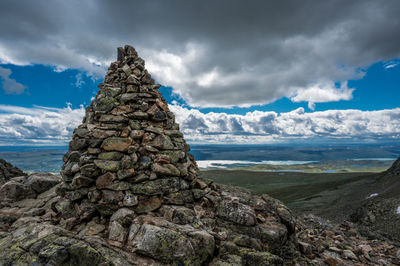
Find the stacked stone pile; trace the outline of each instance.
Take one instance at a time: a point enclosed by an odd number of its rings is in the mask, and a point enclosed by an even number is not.
[[[74,132],[68,153],[64,157],[64,164],[61,173],[65,183],[65,197],[74,202],[78,201],[95,203],[98,211],[105,216],[113,214],[116,210],[122,207],[128,207],[133,209],[138,213],[146,213],[159,208],[164,203],[180,203],[193,202],[193,192],[198,199],[205,193],[207,185],[196,178],[198,170],[193,156],[188,153],[189,149],[179,129],[179,125],[175,123],[174,114],[169,110],[166,102],[157,90],[161,86],[156,84],[144,67],[144,62],[132,47],[118,48],[118,61],[112,63],[103,83],[99,85],[100,89],[96,98],[87,109],[83,123]]]
[[[107,244],[142,257],[163,263],[200,265],[206,262],[250,264],[264,262],[282,263],[284,259],[293,258],[296,252],[294,234],[294,220],[286,206],[266,196],[262,197],[250,195],[248,191],[232,190],[199,178],[199,171],[179,128],[167,103],[158,90],[161,85],[156,84],[145,68],[144,60],[139,57],[133,47],[118,48],[118,61],[112,63],[95,99],[87,109],[83,123],[75,129],[61,172],[63,184],[58,190],[61,199],[52,206],[57,215],[56,221],[69,230],[74,230],[83,235],[97,235],[106,239]]]

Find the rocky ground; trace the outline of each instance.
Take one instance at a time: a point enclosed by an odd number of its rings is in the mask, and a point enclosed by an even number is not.
[[[162,208],[146,215],[138,215],[127,209],[121,209],[111,217],[111,224],[97,217],[78,226],[74,226],[67,221],[59,222],[56,205],[60,198],[56,192],[61,185],[61,176],[42,173],[12,178],[0,187],[1,202],[0,217],[0,265],[188,265],[375,265],[400,265],[400,248],[396,242],[368,238],[361,235],[356,226],[349,222],[338,225],[334,225],[323,219],[311,215],[294,218],[283,204],[267,195],[255,196],[248,191],[240,188],[214,184],[216,190],[225,192],[215,217],[201,218],[203,209],[195,213],[181,206]],[[241,216],[231,217],[232,208],[241,209]],[[263,226],[253,227],[254,219],[263,220]],[[208,221],[207,230],[198,230],[205,226],[197,224]],[[279,216],[279,221],[273,220]]]
[[[307,201],[308,206],[315,206],[311,209],[307,210],[308,213],[312,213],[326,218],[340,224],[344,220],[348,220],[356,224],[363,233],[372,237],[384,237],[399,242],[400,240],[400,174],[400,160],[398,158],[388,170],[381,173],[365,176],[365,178],[340,186],[335,189],[321,193],[314,198]],[[324,204],[317,204],[322,201]]]
[[[33,174],[26,177],[15,177],[1,187],[2,205],[0,212],[0,265],[20,265],[24,264],[49,265],[164,265],[199,265],[203,264],[222,265],[258,265],[281,264],[287,261],[294,261],[297,253],[297,245],[294,233],[295,223],[289,211],[279,202],[266,195],[261,197],[255,196],[242,189],[215,184],[215,190],[224,193],[218,204],[217,212],[212,218],[206,208],[195,208],[195,212],[182,206],[166,206],[150,213],[139,215],[133,211],[125,208],[120,209],[107,221],[98,217],[76,226],[69,220],[59,220],[57,208],[60,198],[55,191],[61,187],[60,176],[48,174]],[[256,225],[256,220],[261,220],[261,225]],[[42,191],[35,190],[42,186]]]

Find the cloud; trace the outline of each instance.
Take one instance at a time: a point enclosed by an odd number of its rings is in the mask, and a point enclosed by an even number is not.
[[[170,109],[175,113],[177,122],[181,125],[181,129],[189,143],[221,143],[225,144],[238,143],[244,144],[249,143],[266,143],[289,142],[298,140],[309,141],[319,140],[324,141],[346,140],[352,142],[396,141],[400,140],[400,108],[376,111],[344,110],[332,110],[308,113],[301,108],[285,113],[254,111],[243,115],[220,113],[203,113],[196,109],[190,109],[177,105],[170,105]],[[30,108],[6,105],[0,105],[0,145],[27,144],[66,145],[70,139],[73,131],[82,121],[85,111],[83,106],[77,109],[72,109],[70,105],[64,108],[52,108],[37,106]]]
[[[50,108],[37,106],[33,108],[28,108],[6,105],[0,105],[0,145],[23,144],[64,144],[64,145],[70,140],[74,128],[78,126],[82,121],[85,110],[82,105],[79,109],[72,109],[70,105],[65,108]]]
[[[12,79],[9,77],[12,73],[10,69],[5,69],[7,68],[0,67],[0,78],[2,81],[2,87],[6,94],[23,94],[26,88],[27,87],[22,84],[17,82],[16,80]]]
[[[384,62],[400,57],[400,37],[398,33],[400,22],[400,1],[388,0],[384,4],[371,0],[357,0],[349,2],[345,0],[323,1],[304,0],[295,4],[291,1],[254,1],[250,4],[238,0],[204,1],[120,1],[100,0],[76,1],[19,1],[5,0],[0,2],[0,59],[3,63],[55,65],[59,70],[67,68],[83,69],[90,75],[104,76],[106,66],[116,58],[116,47],[128,43],[134,45],[147,63],[149,70],[162,85],[170,86],[191,106],[204,107],[227,106],[246,106],[269,103],[279,98],[305,94],[313,85],[339,82],[343,84],[346,80],[361,78],[363,69],[378,61]],[[332,88],[321,86],[318,94],[323,96],[322,90],[328,90],[327,94],[333,94]]]
[[[346,110],[330,110],[326,111],[309,113],[305,112],[303,108],[299,108],[290,112],[283,113],[255,111],[246,113],[245,115],[235,115],[223,113],[203,113],[196,109],[189,109],[176,105],[171,105],[170,109],[174,112],[182,130],[189,142],[210,143],[265,143],[284,142],[307,139],[311,140],[315,139],[322,140],[341,140],[346,139],[349,141],[357,142],[361,141],[396,140],[400,139],[400,108],[376,111]]]
[[[75,84],[74,84],[75,86],[80,88],[80,87],[84,86],[82,85],[86,83],[85,82],[83,79],[82,73],[78,73],[77,75],[76,73],[75,80]]]
[[[333,102],[343,100],[349,100],[353,98],[352,92],[353,94],[354,89],[347,87],[347,82],[343,83],[340,88],[337,88],[333,82],[328,81],[320,84],[315,84],[307,88],[301,89],[295,92],[290,98],[293,102],[300,102],[304,101],[308,102],[308,107],[313,110],[315,109],[315,103],[328,102]]]
[[[384,65],[384,69],[390,69],[395,67],[400,64],[400,60],[392,60],[390,61],[385,63]]]

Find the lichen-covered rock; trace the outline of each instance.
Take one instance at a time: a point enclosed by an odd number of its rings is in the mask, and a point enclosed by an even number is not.
[[[132,142],[133,141],[129,138],[114,137],[110,137],[110,138],[105,139],[102,144],[102,148],[106,151],[116,151],[123,152],[127,151]]]
[[[96,179],[96,187],[99,189],[103,189],[108,187],[112,185],[113,182],[116,178],[115,174],[108,172],[100,176]]]
[[[256,224],[256,216],[254,210],[250,207],[239,202],[231,201],[223,201],[219,206],[217,210],[217,215],[222,218],[236,223],[238,224],[250,226]]]
[[[156,196],[151,196],[153,197],[139,197],[139,201],[135,209],[135,212],[139,214],[152,212],[160,208],[162,203],[162,201],[160,197]]]
[[[179,176],[180,174],[180,172],[177,168],[177,167],[172,164],[161,164],[155,163],[152,165],[152,169],[156,174],[168,176]]]
[[[99,243],[93,242],[89,243],[74,236],[74,234],[48,223],[28,223],[25,227],[10,234],[0,237],[0,265],[93,265],[98,265],[102,264],[115,265],[133,265],[134,263],[126,257],[125,258],[110,248],[105,248]]]
[[[94,162],[97,167],[103,170],[107,171],[116,172],[121,169],[120,163],[119,161],[103,160],[95,160]]]
[[[181,180],[177,177],[171,177],[169,178],[165,178],[153,180],[142,183],[135,184],[131,186],[130,191],[136,194],[153,195],[162,194],[166,194],[174,192],[176,192],[180,190],[181,184]]]
[[[213,254],[215,243],[212,236],[205,232],[191,232],[190,236],[184,234],[177,231],[152,225],[148,224],[142,224],[137,230],[132,240],[128,244],[136,248],[138,252],[166,263],[171,263],[185,265],[200,265],[209,258]]]

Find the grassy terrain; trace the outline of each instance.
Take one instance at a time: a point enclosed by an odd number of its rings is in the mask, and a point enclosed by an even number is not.
[[[318,205],[323,203],[315,199],[320,197],[320,193],[327,191],[333,191],[337,190],[339,196],[341,187],[346,184],[361,182],[368,182],[371,173],[326,173],[322,174],[298,172],[263,172],[236,170],[208,170],[202,172],[202,177],[211,179],[219,183],[228,184],[247,188],[258,194],[266,193],[282,201],[290,207],[297,209],[302,209],[306,206],[308,201],[312,200],[313,205]],[[321,197],[325,204],[325,198]],[[313,208],[312,205],[307,207]]]

